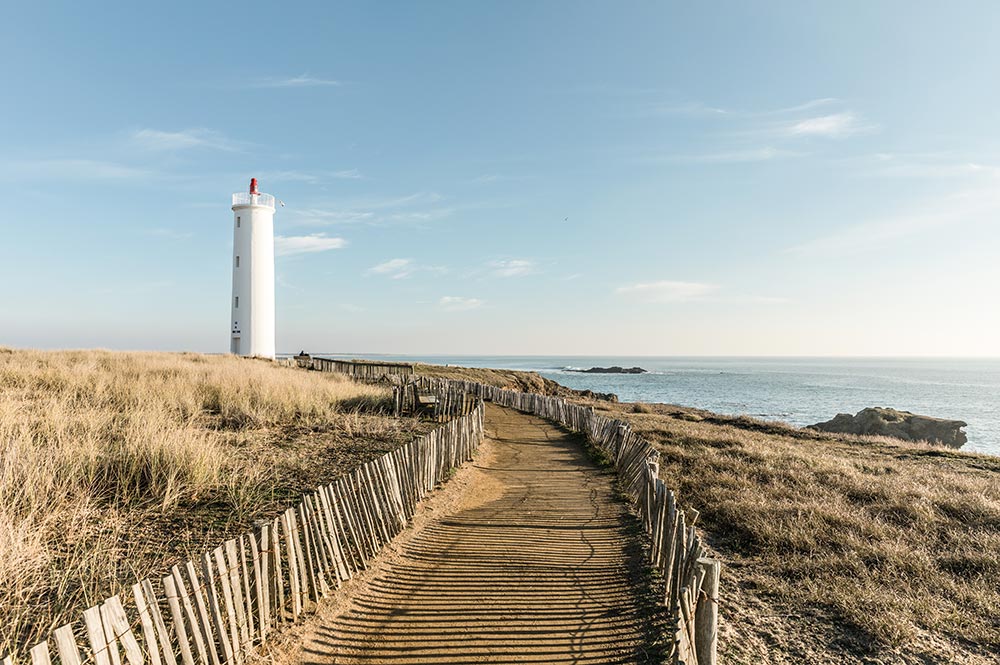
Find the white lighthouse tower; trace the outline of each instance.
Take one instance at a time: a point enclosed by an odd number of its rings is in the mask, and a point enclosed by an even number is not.
[[[275,210],[274,196],[258,192],[256,178],[252,178],[249,192],[233,193],[232,208],[234,214],[233,275],[233,290],[231,308],[231,354],[275,358],[275,297],[273,217]]]

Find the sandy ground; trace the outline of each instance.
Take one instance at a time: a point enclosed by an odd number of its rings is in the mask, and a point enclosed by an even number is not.
[[[289,633],[267,655],[276,662],[320,664],[509,663],[656,663],[659,659],[655,643],[662,619],[656,612],[643,576],[634,521],[613,493],[613,477],[589,461],[578,438],[543,420],[489,405],[487,416],[488,438],[475,461],[426,502],[414,522],[379,558],[375,566],[344,586],[310,622]]]

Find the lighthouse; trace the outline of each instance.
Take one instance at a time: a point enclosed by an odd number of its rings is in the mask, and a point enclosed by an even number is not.
[[[231,354],[275,358],[275,298],[273,217],[275,212],[274,196],[258,192],[256,178],[251,178],[249,192],[233,193],[232,201],[234,237],[232,270],[233,278],[233,289],[231,307]]]

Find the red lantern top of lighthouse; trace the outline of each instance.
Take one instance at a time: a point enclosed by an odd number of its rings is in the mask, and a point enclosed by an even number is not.
[[[245,206],[275,208],[275,198],[269,194],[261,193],[258,188],[258,182],[256,178],[251,178],[248,192],[246,191],[233,194],[232,201],[233,208]]]

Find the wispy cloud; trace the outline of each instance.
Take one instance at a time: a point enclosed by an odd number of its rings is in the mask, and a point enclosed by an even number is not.
[[[942,179],[966,178],[972,181],[984,178],[1000,178],[1000,166],[975,161],[952,154],[904,154],[878,153],[854,160],[862,174],[881,177],[919,178]]]
[[[725,109],[711,106],[702,102],[694,101],[686,101],[684,102],[662,102],[646,104],[640,107],[639,114],[652,116],[661,115],[709,116],[720,117],[733,113]]]
[[[315,87],[334,87],[343,85],[343,82],[338,80],[316,77],[305,73],[300,75],[291,77],[266,79],[258,82],[255,87],[272,88],[292,88]]]
[[[516,181],[522,181],[530,179],[532,177],[524,174],[501,174],[492,173],[488,174],[483,174],[465,181],[471,184],[483,185],[501,182]]]
[[[375,215],[372,211],[349,210],[331,210],[316,208],[307,208],[294,211],[293,222],[303,225],[312,226],[323,226],[341,224],[372,223],[376,221]]]
[[[415,223],[428,222],[450,217],[454,212],[454,208],[435,208],[437,209],[391,213],[376,216],[376,221],[384,223]]]
[[[955,226],[980,222],[993,223],[1000,215],[1000,178],[986,186],[967,189],[934,201],[928,201],[912,211],[876,219],[859,224],[846,225],[829,233],[788,248],[789,253],[811,256],[832,256],[839,257],[873,251],[884,251],[894,242],[916,235],[943,228],[952,233]]]
[[[803,103],[788,107],[780,108],[761,112],[760,115],[772,115],[791,114],[826,106],[841,103],[841,99],[829,97],[811,100]]]
[[[698,116],[702,119],[718,118],[714,123],[699,122],[694,126],[692,136],[700,136],[702,145],[691,152],[676,153],[647,145],[632,150],[642,162],[665,163],[725,164],[751,163],[806,156],[801,146],[819,149],[818,139],[842,139],[876,131],[879,126],[865,119],[859,112],[846,108],[842,100],[830,97],[809,100],[796,105],[762,110],[727,109],[695,101],[648,104],[642,107],[648,114],[657,115],[665,114]]]
[[[371,200],[362,202],[360,205],[367,208],[378,209],[396,208],[405,206],[416,205],[425,205],[437,203],[443,200],[443,196],[436,192],[422,191],[407,195]]]
[[[842,138],[872,131],[877,127],[862,120],[859,115],[851,111],[837,113],[791,121],[780,128],[781,132],[790,137],[811,137]]]
[[[344,170],[330,171],[308,172],[293,170],[287,170],[268,172],[264,172],[259,175],[262,182],[266,181],[281,182],[303,182],[309,184],[319,184],[334,179],[359,179],[363,178],[362,174],[356,169],[346,169]]]
[[[44,160],[36,160],[16,161],[0,164],[0,172],[6,177],[19,177],[40,178],[56,181],[61,180],[134,180],[148,178],[155,174],[148,170],[113,162],[88,159],[48,159]]]
[[[687,302],[701,299],[717,290],[717,286],[705,283],[663,280],[654,282],[640,283],[620,287],[615,291],[620,295],[635,298],[644,302],[661,303]]]
[[[374,225],[409,224],[419,224],[449,217],[456,211],[453,207],[434,205],[444,198],[435,192],[418,192],[407,196],[357,201],[347,207],[330,209],[314,207],[296,211],[290,222],[306,226],[320,226],[361,223]]]
[[[402,279],[411,275],[413,271],[414,267],[412,259],[404,258],[394,258],[378,264],[370,268],[366,272],[367,274],[382,275],[390,277],[392,279]]]
[[[490,262],[491,274],[498,277],[518,277],[532,274],[538,270],[535,262],[525,259],[508,259],[506,260],[498,260]]]
[[[771,116],[790,115],[822,107],[840,103],[840,99],[829,97],[815,99],[791,106],[760,110],[754,110],[734,108],[724,108],[701,101],[693,100],[648,102],[640,106],[640,113],[646,115],[670,115],[693,116],[725,118],[733,120]]]
[[[486,302],[478,298],[474,298],[455,296],[444,296],[438,301],[439,307],[447,311],[465,311],[479,308]]]
[[[375,265],[365,271],[365,275],[375,275],[387,277],[391,279],[405,279],[417,273],[434,273],[443,274],[449,271],[447,267],[442,266],[426,265],[420,264],[409,258],[394,258]]]
[[[347,243],[343,238],[335,237],[329,237],[322,233],[302,236],[276,236],[274,240],[276,256],[285,256],[306,253],[314,253],[343,248]]]
[[[131,136],[133,143],[147,150],[160,151],[173,151],[197,148],[204,148],[228,151],[235,151],[239,149],[238,145],[217,131],[201,128],[188,129],[177,131],[166,131],[148,128],[134,131]]]
[[[770,146],[740,149],[726,151],[710,151],[700,154],[664,155],[652,157],[649,161],[658,162],[700,163],[709,164],[732,164],[768,161],[777,159],[801,156],[804,153]]]
[[[767,161],[779,158],[796,156],[800,154],[792,151],[780,149],[769,146],[715,153],[707,153],[696,157],[696,161],[711,163],[741,163]]]

